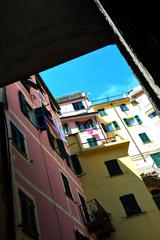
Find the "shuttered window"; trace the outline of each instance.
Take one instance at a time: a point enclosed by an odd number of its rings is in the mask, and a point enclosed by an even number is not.
[[[103,116],[107,115],[106,111],[103,107],[102,109],[98,109],[98,112],[100,116]]]
[[[76,154],[72,155],[70,157],[72,165],[73,168],[76,174],[78,175],[82,174],[83,171],[79,160]]]
[[[160,167],[160,152],[156,153],[150,155],[153,160],[159,169]]]
[[[133,194],[129,194],[127,195],[122,196],[121,195],[120,200],[124,208],[127,215],[128,216],[137,215],[135,214],[140,214],[141,212],[141,210],[136,200],[134,195]]]
[[[36,127],[42,131],[47,129],[47,123],[46,119],[45,110],[43,106],[35,109],[34,108],[36,123]]]
[[[73,198],[69,183],[68,179],[62,172],[61,174],[62,178],[65,190],[66,195],[71,199],[73,200]]]
[[[63,141],[60,139],[56,139],[57,144],[59,151],[60,156],[64,159],[68,160],[69,158],[69,156],[67,152],[66,151]]]
[[[79,130],[80,131],[84,131],[85,129],[84,125],[82,123],[78,122],[76,122],[76,125]]]
[[[140,124],[141,126],[142,122],[142,121],[138,115],[136,115],[135,118],[139,125]]]
[[[114,121],[112,122],[116,130],[119,130],[120,128],[120,127],[116,121]]]
[[[21,110],[25,116],[27,116],[27,112],[26,101],[24,96],[22,92],[20,90],[18,93],[19,97],[20,105]]]
[[[68,124],[66,123],[64,124],[63,125],[63,130],[65,134],[67,134],[71,133],[71,130]]]
[[[121,104],[120,107],[122,111],[128,111],[129,110],[126,104]]]
[[[125,118],[123,119],[126,125],[128,126],[132,126],[137,125],[137,122],[140,126],[142,123],[142,121],[138,115],[135,116],[131,118]]]
[[[90,147],[93,147],[98,145],[97,142],[97,141],[94,137],[92,138],[88,138],[87,141]]]
[[[75,111],[77,111],[85,108],[82,101],[77,102],[73,103],[73,107]]]
[[[116,159],[111,160],[105,161],[105,165],[108,171],[110,176],[114,176],[119,175],[123,173]]]
[[[23,231],[24,231],[34,239],[38,239],[38,235],[36,222],[35,213],[35,207],[32,199],[31,199],[25,194],[21,191],[19,190],[20,205],[21,209],[21,215],[22,221],[21,223]]]
[[[22,153],[27,157],[25,142],[25,140],[24,136],[16,126],[11,122],[10,123],[11,128],[12,142],[18,150]]]
[[[139,136],[144,144],[151,142],[149,138],[146,133],[140,133]]]

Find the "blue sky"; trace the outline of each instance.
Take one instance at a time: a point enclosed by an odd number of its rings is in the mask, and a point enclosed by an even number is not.
[[[41,76],[52,93],[54,97],[59,97],[71,93],[79,91],[83,91],[87,93],[92,101],[99,98],[109,97],[125,93],[133,88],[139,84],[138,80],[136,79],[128,65],[123,57],[115,45],[111,45],[100,49],[88,54],[84,55],[83,56],[67,62],[58,66],[49,69],[40,73]]]

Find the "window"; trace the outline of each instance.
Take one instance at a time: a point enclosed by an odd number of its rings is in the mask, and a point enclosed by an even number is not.
[[[117,122],[115,121],[111,122],[113,123],[115,130],[119,130],[120,128]]]
[[[120,107],[122,111],[128,111],[129,110],[126,104],[121,104]]]
[[[85,236],[77,229],[73,232],[75,233],[76,240],[89,240],[89,238]]]
[[[100,116],[103,116],[107,115],[106,111],[103,107],[102,109],[98,109],[98,112]]]
[[[157,116],[158,115],[156,111],[153,112],[148,115],[150,118],[153,118]]]
[[[23,79],[25,80],[21,80],[21,83],[25,89],[29,92],[30,92],[30,87],[29,80],[27,79]]]
[[[129,194],[127,195],[122,196],[121,195],[120,200],[124,208],[127,215],[128,216],[136,215],[141,213],[142,212],[136,200],[134,195],[133,194]]]
[[[67,134],[71,133],[71,130],[68,124],[66,123],[64,124],[63,125],[63,130],[65,134]]]
[[[26,116],[31,123],[33,123],[34,126],[36,126],[36,122],[35,113],[34,111],[26,101]]]
[[[82,174],[83,171],[79,160],[76,154],[72,155],[70,157],[72,165],[73,168],[76,174],[78,175]]]
[[[88,138],[87,141],[90,147],[93,147],[98,145],[97,142],[97,141],[94,137],[92,138]]]
[[[108,171],[110,176],[114,176],[119,175],[123,173],[116,159],[112,159],[114,160],[105,161],[105,165]]]
[[[160,190],[159,189],[155,189],[151,191],[151,192],[153,199],[154,200],[156,205],[157,205],[157,206],[160,211]]]
[[[42,131],[47,129],[47,124],[45,112],[45,107],[43,106],[38,108],[37,107],[34,111],[35,113],[36,123],[36,127]]]
[[[26,156],[27,156],[25,143],[25,139],[24,136],[15,125],[11,122],[10,121],[11,130],[12,138],[12,142],[21,153],[22,153]]]
[[[119,130],[120,128],[117,122],[115,121],[112,122],[106,126],[105,127],[105,131],[107,132],[116,131],[114,130]]]
[[[129,126],[133,126],[139,124],[139,125],[143,123],[142,122],[139,116],[137,115],[131,118],[125,118],[123,119],[126,125]]]
[[[149,138],[146,133],[140,133],[139,136],[144,144],[151,142]]]
[[[69,158],[69,156],[67,152],[66,151],[63,141],[60,139],[56,139],[57,146],[59,151],[59,153],[62,158],[63,159],[68,160]]]
[[[135,118],[139,125],[143,124],[142,123],[142,122],[139,116],[137,115],[135,115]]]
[[[115,130],[113,124],[111,123],[106,126],[106,131],[109,132],[114,131]]]
[[[82,101],[80,101],[78,102],[72,103],[73,105],[74,110],[77,111],[85,108]]]
[[[55,149],[56,151],[55,144],[55,139],[51,132],[48,130],[47,131],[48,139],[50,144],[54,151]]]
[[[69,183],[68,179],[67,178],[64,174],[61,173],[62,178],[65,190],[66,195],[71,199],[73,200],[73,198]]]
[[[160,152],[156,153],[150,155],[153,160],[159,169],[160,167]]]
[[[27,117],[29,121],[33,123],[35,127],[36,127],[42,131],[47,129],[47,124],[46,119],[45,108],[44,106],[37,108],[33,110],[30,106],[26,101],[24,96],[20,90],[19,93],[19,97],[21,110],[26,117]]]
[[[32,239],[38,239],[38,235],[36,222],[35,213],[35,207],[32,199],[29,198],[26,194],[19,190],[19,194],[20,202],[21,211],[22,223],[21,221],[22,230],[31,236],[32,236]]]
[[[79,130],[79,131],[83,131],[90,128],[96,128],[95,124],[92,119],[90,119],[84,122],[76,122],[76,125]]]

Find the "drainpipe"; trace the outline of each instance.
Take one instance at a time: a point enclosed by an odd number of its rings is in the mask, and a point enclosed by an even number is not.
[[[4,219],[2,215],[1,214],[2,221],[0,219],[0,223],[1,222],[5,222],[5,227],[4,225],[6,232],[5,237],[6,238],[2,240],[8,240],[13,239],[11,240],[16,240],[15,221],[14,206],[13,193],[12,176],[11,165],[10,152],[9,145],[8,132],[5,113],[4,107],[5,109],[5,105],[2,100],[0,103],[0,134],[1,132],[0,141],[0,157],[1,157],[0,161],[1,165],[0,166],[1,178],[0,178],[2,186],[1,195],[2,193],[2,200],[5,205],[4,213],[5,215]],[[3,94],[4,93],[4,89],[2,89]],[[1,229],[3,229],[3,226],[1,226]],[[1,237],[3,238],[2,234]]]
[[[138,151],[142,158],[143,158],[144,162],[146,162],[146,160],[138,146],[135,141],[128,129],[124,123],[116,109],[112,103],[110,104],[116,113],[119,119],[123,125],[128,134],[132,140],[136,147]]]

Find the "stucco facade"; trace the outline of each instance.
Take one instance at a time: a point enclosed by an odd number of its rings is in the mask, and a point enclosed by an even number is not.
[[[155,239],[159,236],[160,232],[157,222],[160,218],[159,211],[151,195],[148,191],[138,171],[133,157],[139,155],[139,149],[145,153],[149,147],[147,148],[141,144],[138,148],[133,143],[137,144],[137,139],[134,140],[133,136],[146,130],[146,126],[138,123],[133,126],[134,130],[131,131],[131,137],[124,124],[120,119],[127,118],[138,115],[137,111],[132,108],[131,102],[128,96],[122,99],[114,101],[111,103],[106,103],[93,106],[89,103],[86,109],[84,97],[84,93],[78,93],[58,99],[61,109],[60,115],[69,145],[71,149],[71,157],[74,166],[74,161],[79,161],[79,165],[75,164],[75,169],[85,191],[87,199],[86,207],[88,210],[88,206],[95,198],[107,213],[111,222],[113,227],[108,235],[97,239],[111,239],[116,240],[125,239],[129,240],[136,239]],[[118,108],[122,105],[127,104],[127,113]],[[106,131],[105,127],[111,123],[114,124]],[[137,121],[144,121],[141,113]],[[89,218],[88,213],[84,212],[84,217]],[[92,120],[92,125],[87,124],[90,119]],[[155,138],[155,144],[158,143]],[[155,149],[159,148],[157,144]]]
[[[99,120],[103,125],[106,131],[106,134],[112,136],[118,135],[120,137],[124,139],[128,139],[130,141],[129,150],[129,154],[135,163],[140,174],[145,173],[153,172],[154,171],[159,172],[159,165],[156,164],[153,159],[155,156],[160,159],[160,148],[159,137],[160,123],[160,119],[156,112],[156,111],[146,95],[140,86],[129,92],[127,95],[122,96],[117,100],[109,101],[99,104],[95,104],[93,107],[95,111],[99,111],[100,109],[104,109],[105,113],[103,116],[99,115]],[[115,120],[119,126],[116,130],[114,127],[109,129],[108,126],[112,124]]]
[[[59,107],[40,77],[35,75],[24,82],[17,82],[6,87],[7,105],[5,109],[6,120],[8,135],[8,144],[12,175],[12,179],[14,206],[14,212],[15,232],[17,240],[31,240],[35,239],[48,240],[64,240],[79,239],[77,235],[81,235],[85,240],[89,235],[87,228],[84,226],[79,209],[80,202],[79,193],[84,197],[84,192],[81,184],[77,177],[72,171],[68,161],[69,158],[67,144],[62,128],[61,122],[57,113]]]

